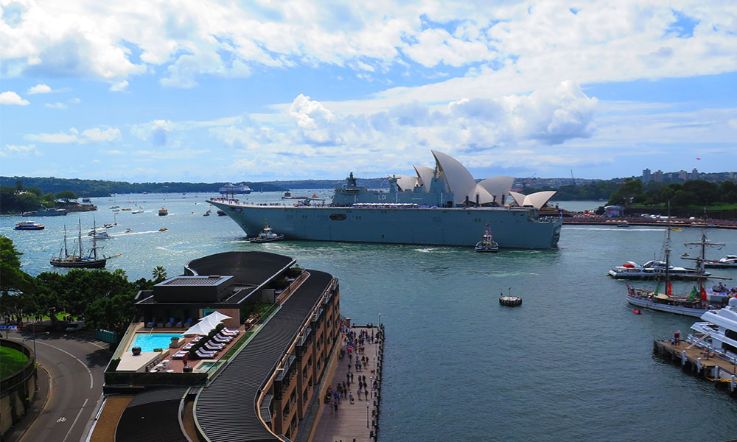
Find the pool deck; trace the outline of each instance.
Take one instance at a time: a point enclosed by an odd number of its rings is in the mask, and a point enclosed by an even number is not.
[[[373,343],[366,341],[363,355],[369,357],[369,364],[360,371],[355,371],[355,365],[351,364],[349,371],[349,358],[347,354],[340,360],[332,376],[326,382],[335,391],[338,382],[346,381],[346,374],[350,371],[355,376],[355,381],[348,387],[354,397],[354,404],[347,397],[340,400],[337,413],[331,404],[325,404],[323,398],[317,398],[322,402],[318,414],[318,422],[310,439],[314,441],[346,441],[367,442],[374,441],[378,430],[381,383],[379,379],[377,391],[371,388],[373,378],[381,374],[381,364],[383,352],[383,343],[374,339]],[[358,400],[358,375],[366,376],[369,394],[368,400],[363,396]],[[363,330],[376,335],[378,327],[357,326],[350,329],[358,334]],[[340,345],[345,345],[345,336]],[[355,354],[351,362],[356,360]]]
[[[116,371],[145,371],[145,367],[149,364],[149,371],[155,372],[160,371],[174,373],[183,373],[184,361],[181,359],[175,359],[171,357],[181,348],[167,348],[162,352],[142,352],[140,356],[132,356],[130,349],[121,356],[121,360]],[[239,334],[221,350],[217,354],[214,358],[206,359],[189,359],[188,364],[196,370],[199,365],[203,362],[212,362],[220,360],[230,349],[246,336],[245,327],[241,325]],[[183,337],[182,346],[192,341],[195,337]],[[181,333],[185,330],[175,330],[169,329],[167,333]],[[145,355],[146,359],[138,359]]]

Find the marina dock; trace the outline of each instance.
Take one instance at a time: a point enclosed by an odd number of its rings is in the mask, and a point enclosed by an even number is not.
[[[347,329],[348,332],[354,332],[357,337],[363,332],[374,339],[365,339],[363,353],[354,352],[351,358],[347,352],[339,359],[331,377],[325,383],[326,387],[321,393],[317,424],[309,440],[318,441],[368,442],[377,440],[379,427],[384,338],[384,326],[354,326]],[[346,382],[348,373],[352,374],[354,380],[347,386],[350,393],[339,398],[336,412],[334,405],[335,399],[325,400],[328,389],[335,391],[338,383]],[[363,395],[358,395],[359,376],[366,376],[368,399]],[[362,356],[368,357],[368,362],[357,372],[355,365],[356,360],[360,360]],[[346,337],[341,344],[345,349]],[[376,389],[372,386],[376,379]],[[353,402],[349,399],[353,395]]]
[[[695,346],[687,341],[680,340],[676,342],[664,339],[654,341],[653,348],[654,354],[670,360],[676,364],[680,365],[684,371],[688,371],[720,386],[726,386],[733,395],[737,389],[737,365],[731,363],[715,355]]]

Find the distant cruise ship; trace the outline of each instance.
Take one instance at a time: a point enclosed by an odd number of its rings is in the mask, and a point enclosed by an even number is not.
[[[390,176],[390,191],[369,190],[359,185],[351,173],[342,187],[336,188],[331,205],[313,205],[308,201],[300,201],[294,206],[254,204],[219,198],[208,201],[226,213],[249,235],[254,235],[268,225],[288,239],[353,242],[461,246],[475,246],[487,226],[494,232],[494,238],[501,248],[545,249],[557,247],[562,221],[559,217],[541,217],[538,211],[556,192],[541,192],[527,196],[510,193],[514,177],[494,177],[477,182],[462,164],[443,152],[432,151],[436,163],[434,168],[414,165],[416,176]]]
[[[232,184],[230,183],[223,186],[219,189],[219,193],[224,195],[227,194],[249,194],[253,191],[250,187],[244,184]]]

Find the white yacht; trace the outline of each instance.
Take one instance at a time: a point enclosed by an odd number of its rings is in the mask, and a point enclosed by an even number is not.
[[[619,266],[614,267],[608,271],[609,276],[616,279],[663,279],[666,272],[666,263],[662,261],[651,260],[646,262],[641,266],[631,260]],[[690,269],[682,267],[667,265],[669,275],[671,279],[695,280],[710,276],[709,272],[700,273],[697,269]]]
[[[691,344],[714,353],[720,357],[726,359],[732,363],[737,365],[737,298],[730,298],[727,307],[717,310],[711,310],[706,312],[701,316],[702,322],[697,322],[692,325],[691,329],[694,333],[688,336],[688,340]]]
[[[705,260],[704,265],[710,268],[737,268],[737,255],[726,255],[726,256],[717,260]]]

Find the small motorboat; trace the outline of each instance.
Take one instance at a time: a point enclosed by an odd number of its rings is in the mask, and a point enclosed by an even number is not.
[[[511,296],[511,287],[507,295],[500,293],[499,300],[500,305],[505,306],[514,307],[522,305],[522,298],[518,296]]]
[[[130,228],[125,228],[127,229],[123,232],[126,233],[131,233],[132,231],[132,229]]]
[[[273,232],[271,228],[267,225],[256,237],[247,238],[248,241],[252,243],[259,243],[272,242],[279,241],[284,239],[284,235]]]
[[[164,232],[168,230],[169,229],[165,227],[161,227],[159,230],[159,232]]]
[[[166,216],[168,215],[168,211],[167,209],[162,207],[158,211],[158,216]]]
[[[131,214],[138,214],[143,213],[143,209],[139,209],[141,208],[133,210],[132,209]]]
[[[624,221],[617,223],[617,227],[620,228],[626,228],[630,227],[630,225],[627,221]]]
[[[217,210],[217,215],[220,216],[226,216],[226,213],[222,210]]]
[[[210,216],[211,212],[211,210],[209,209],[202,215],[205,216]]]
[[[497,242],[493,240],[491,230],[488,224],[485,227],[484,233],[481,240],[475,246],[475,251],[480,253],[489,252],[498,252],[499,246]]]
[[[636,308],[634,309],[632,309],[632,313],[636,315],[640,315],[641,314],[641,310]]]
[[[16,224],[14,229],[17,230],[42,230],[46,227],[44,225],[33,221],[23,221]]]

